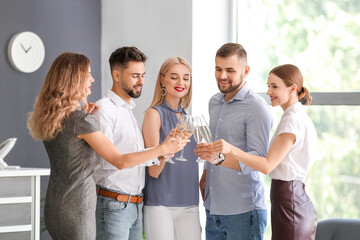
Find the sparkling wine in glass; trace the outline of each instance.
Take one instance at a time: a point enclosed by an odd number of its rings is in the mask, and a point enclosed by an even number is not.
[[[197,127],[199,130],[199,132],[202,136],[203,140],[207,143],[211,143],[213,140],[213,139],[209,126],[206,121],[203,115],[200,116],[202,117],[198,117],[198,123]],[[214,162],[213,160],[213,162],[214,164],[220,160],[216,155]],[[204,161],[203,159],[201,162]]]
[[[199,120],[198,122],[198,117],[195,118],[195,123],[196,123],[194,135],[193,135],[195,140],[197,144],[201,143],[203,140],[202,133],[201,135],[200,130],[198,126]],[[201,163],[205,161],[199,157],[198,158],[196,161],[197,163]]]
[[[193,117],[189,115],[182,115],[182,118],[179,118],[179,123],[178,121],[177,128],[177,129],[181,130],[179,137],[188,138],[189,138],[193,135],[195,131],[195,127],[193,123]],[[181,155],[176,158],[175,159],[179,161],[187,161],[187,159],[183,157],[184,149],[182,149],[180,154]],[[178,128],[179,125],[180,128]],[[182,127],[182,131],[181,129]]]

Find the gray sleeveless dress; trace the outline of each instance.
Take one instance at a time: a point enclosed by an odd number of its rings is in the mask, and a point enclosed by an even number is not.
[[[79,139],[77,135],[95,132],[100,130],[97,120],[93,115],[81,110],[77,110],[70,114],[69,119],[65,120],[62,131],[51,141],[43,141],[49,158],[51,167],[51,172],[48,186],[46,196],[44,212],[45,224],[49,233],[54,240],[60,239],[73,240],[91,240],[95,239],[96,231],[95,217],[96,199],[96,192],[95,183],[93,179],[93,161],[96,154],[88,144],[83,139]]]

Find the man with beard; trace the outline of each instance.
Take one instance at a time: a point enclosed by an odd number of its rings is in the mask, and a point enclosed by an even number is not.
[[[247,64],[247,53],[240,44],[232,43],[227,43],[217,51],[215,61],[215,75],[220,92],[214,95],[209,102],[210,127],[214,140],[223,139],[246,152],[255,155],[265,157],[267,153],[270,130],[272,126],[272,118],[269,111],[269,107],[264,100],[250,89],[246,81],[250,68]],[[218,161],[213,164],[205,162],[203,174],[200,181],[200,189],[203,197],[206,210],[206,240],[245,239],[262,239],[267,222],[267,213],[264,192],[264,187],[258,172],[239,162],[232,165],[223,161],[227,156],[220,152]]]
[[[114,51],[109,58],[110,67],[113,81],[112,89],[107,91],[107,95],[97,102],[98,108],[94,113],[98,120],[102,131],[114,144],[118,149],[122,153],[138,152],[144,150],[144,144],[142,134],[132,111],[135,106],[133,99],[140,97],[142,88],[144,81],[146,55],[135,47],[123,47]],[[95,163],[94,178],[97,185],[96,229],[97,233],[96,240],[129,240],[140,240],[142,237],[142,190],[144,186],[145,176],[145,165],[140,165],[127,169],[119,170],[99,157]]]

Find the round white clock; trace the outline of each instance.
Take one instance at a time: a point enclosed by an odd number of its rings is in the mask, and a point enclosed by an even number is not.
[[[39,36],[32,32],[27,31],[25,32],[21,32],[13,36],[10,41],[8,47],[8,54],[9,60],[12,66],[17,70],[22,72],[29,73],[33,72],[40,68],[44,60],[45,56],[45,48],[43,43]]]

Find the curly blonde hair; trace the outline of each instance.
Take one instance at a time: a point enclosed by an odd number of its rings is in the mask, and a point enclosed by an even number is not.
[[[148,109],[152,108],[152,107],[160,104],[164,101],[165,97],[161,95],[161,89],[162,87],[161,80],[166,74],[170,69],[170,68],[176,64],[181,64],[185,66],[189,69],[190,73],[190,86],[187,94],[180,99],[180,105],[185,109],[189,107],[191,102],[192,94],[192,68],[188,61],[181,57],[171,57],[167,59],[166,59],[162,65],[159,71],[155,87],[154,95],[151,103]]]
[[[43,140],[48,141],[53,139],[61,131],[64,120],[69,117],[70,113],[80,107],[80,102],[84,100],[86,104],[87,90],[85,86],[89,71],[90,61],[85,55],[67,52],[58,56],[54,61],[45,79],[42,87],[35,101],[34,107],[34,111],[30,113],[27,123],[28,128],[32,137],[37,140]]]

